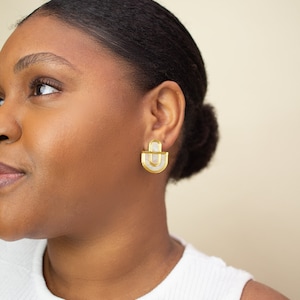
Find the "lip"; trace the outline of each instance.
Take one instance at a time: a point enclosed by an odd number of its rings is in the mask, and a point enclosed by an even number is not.
[[[2,188],[11,185],[15,183],[22,178],[25,174],[22,170],[19,170],[10,166],[0,162],[0,188]]]

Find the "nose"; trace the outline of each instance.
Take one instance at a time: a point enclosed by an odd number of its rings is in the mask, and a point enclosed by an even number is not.
[[[20,139],[22,132],[21,127],[16,118],[16,109],[9,105],[9,103],[6,103],[1,106],[0,107],[0,143],[3,144],[3,143],[8,144],[13,143]]]

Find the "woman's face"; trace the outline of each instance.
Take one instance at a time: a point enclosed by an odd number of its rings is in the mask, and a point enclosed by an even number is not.
[[[100,222],[105,223],[118,204],[122,208],[124,189],[130,189],[138,179],[142,170],[139,164],[140,151],[143,146],[143,133],[144,127],[142,94],[129,82],[132,78],[130,67],[102,48],[82,32],[67,26],[53,18],[34,16],[17,28],[0,52],[0,96],[1,100],[0,115],[0,134],[2,138],[0,145],[0,237],[11,240],[26,237],[53,237],[65,234],[77,234]],[[9,170],[4,164],[14,168]]]

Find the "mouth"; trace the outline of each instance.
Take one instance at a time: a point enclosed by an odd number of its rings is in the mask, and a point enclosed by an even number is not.
[[[0,164],[0,188],[3,188],[7,186],[11,185],[15,183],[22,178],[25,174],[23,171],[19,170],[5,164],[1,163]]]

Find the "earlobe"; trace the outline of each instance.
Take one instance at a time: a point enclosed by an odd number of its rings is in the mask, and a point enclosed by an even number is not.
[[[151,115],[147,129],[146,138],[145,143],[149,143],[152,139],[162,141],[164,150],[167,150],[171,148],[177,139],[179,137],[184,119],[185,103],[185,98],[181,89],[177,83],[172,81],[165,81],[151,91],[148,96],[149,98],[149,112]]]

